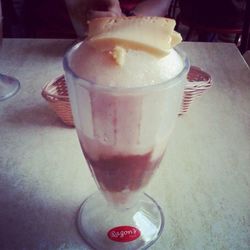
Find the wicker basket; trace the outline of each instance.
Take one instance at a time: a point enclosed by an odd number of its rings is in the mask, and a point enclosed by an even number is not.
[[[59,77],[45,84],[45,85],[42,90],[42,95],[48,102],[50,106],[56,113],[66,125],[73,127],[74,127],[74,124],[68,94],[67,87],[66,85],[64,76],[63,75]]]
[[[179,115],[182,115],[188,111],[190,107],[192,102],[203,94],[206,90],[212,86],[211,76],[207,73],[199,68],[195,66],[191,66],[187,78],[188,80],[185,86],[184,93],[181,110]]]
[[[73,127],[74,125],[70,104],[68,94],[67,88],[64,77],[63,75],[45,84],[42,91],[42,95],[48,102],[51,107],[66,125]],[[202,95],[202,93],[212,85],[210,76],[199,68],[192,65],[188,74],[188,81],[185,87],[183,100],[181,110],[179,114],[180,116],[187,112],[192,102],[198,97]]]

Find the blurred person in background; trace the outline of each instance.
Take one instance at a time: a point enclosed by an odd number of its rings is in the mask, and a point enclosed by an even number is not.
[[[70,0],[65,0],[67,6],[70,14],[73,25],[79,37],[84,37],[84,32],[86,35],[87,25],[87,20],[94,18],[100,17],[113,16],[129,16],[133,15],[142,16],[165,16],[171,3],[171,0],[80,0],[73,2]]]
[[[125,15],[129,16],[133,15],[146,16],[166,16],[171,0],[89,0],[42,0],[2,0],[4,21],[3,29],[4,29],[4,37],[22,37],[67,38],[73,38],[77,37],[84,38],[87,28],[87,20],[95,17],[112,16],[118,16]]]

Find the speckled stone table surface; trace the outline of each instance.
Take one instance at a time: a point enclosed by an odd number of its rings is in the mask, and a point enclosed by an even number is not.
[[[150,249],[160,250],[165,249],[195,250],[206,249],[250,249],[250,71],[236,47],[232,44],[214,43],[184,43],[180,46],[190,58],[192,64],[199,66],[212,75],[213,87],[193,103],[188,113],[178,119],[165,156],[158,171],[147,188],[147,192],[153,196],[162,207],[167,220],[162,236]],[[73,44],[73,40],[5,39],[0,57],[0,72],[17,77],[21,82],[21,90],[16,96],[0,103],[0,250],[39,249],[88,249],[76,229],[75,222],[77,210],[84,199],[97,189],[81,152],[77,137],[74,129],[66,127],[50,109],[41,95],[41,90],[44,83],[63,73],[62,64],[62,57],[67,49]]]

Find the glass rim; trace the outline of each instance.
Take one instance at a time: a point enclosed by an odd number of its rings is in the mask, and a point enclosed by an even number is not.
[[[69,64],[69,59],[72,54],[86,41],[82,41],[77,43],[68,49],[65,54],[63,58],[63,66],[65,73],[69,73],[73,78],[78,79],[82,81],[80,85],[86,88],[92,88],[108,92],[124,92],[148,90],[153,90],[172,87],[173,86],[179,83],[181,78],[187,73],[190,67],[190,62],[188,58],[184,52],[179,49],[175,48],[174,49],[181,57],[183,60],[183,69],[174,77],[165,81],[155,84],[131,87],[131,86],[127,87],[115,86],[109,86],[102,84],[98,84],[93,81],[84,78],[79,76],[71,67]]]

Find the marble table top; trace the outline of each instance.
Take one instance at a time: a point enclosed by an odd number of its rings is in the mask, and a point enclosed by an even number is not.
[[[166,224],[162,236],[150,249],[158,250],[167,249],[193,250],[208,249],[250,249],[250,70],[235,45],[222,43],[189,43],[181,43],[180,47],[188,55],[192,64],[201,67],[212,76],[213,86],[199,99],[194,102],[186,114],[178,118],[175,129],[169,143],[168,149],[159,169],[146,190],[161,206],[166,218]],[[47,39],[4,39],[3,46],[0,56],[0,72],[17,77],[21,83],[21,89],[17,95],[0,103],[0,250],[31,249],[89,249],[78,234],[75,223],[77,210],[84,199],[97,189],[81,152],[75,130],[64,125],[41,96],[42,86],[48,81],[62,74],[62,57],[67,49],[73,44],[73,40]]]

